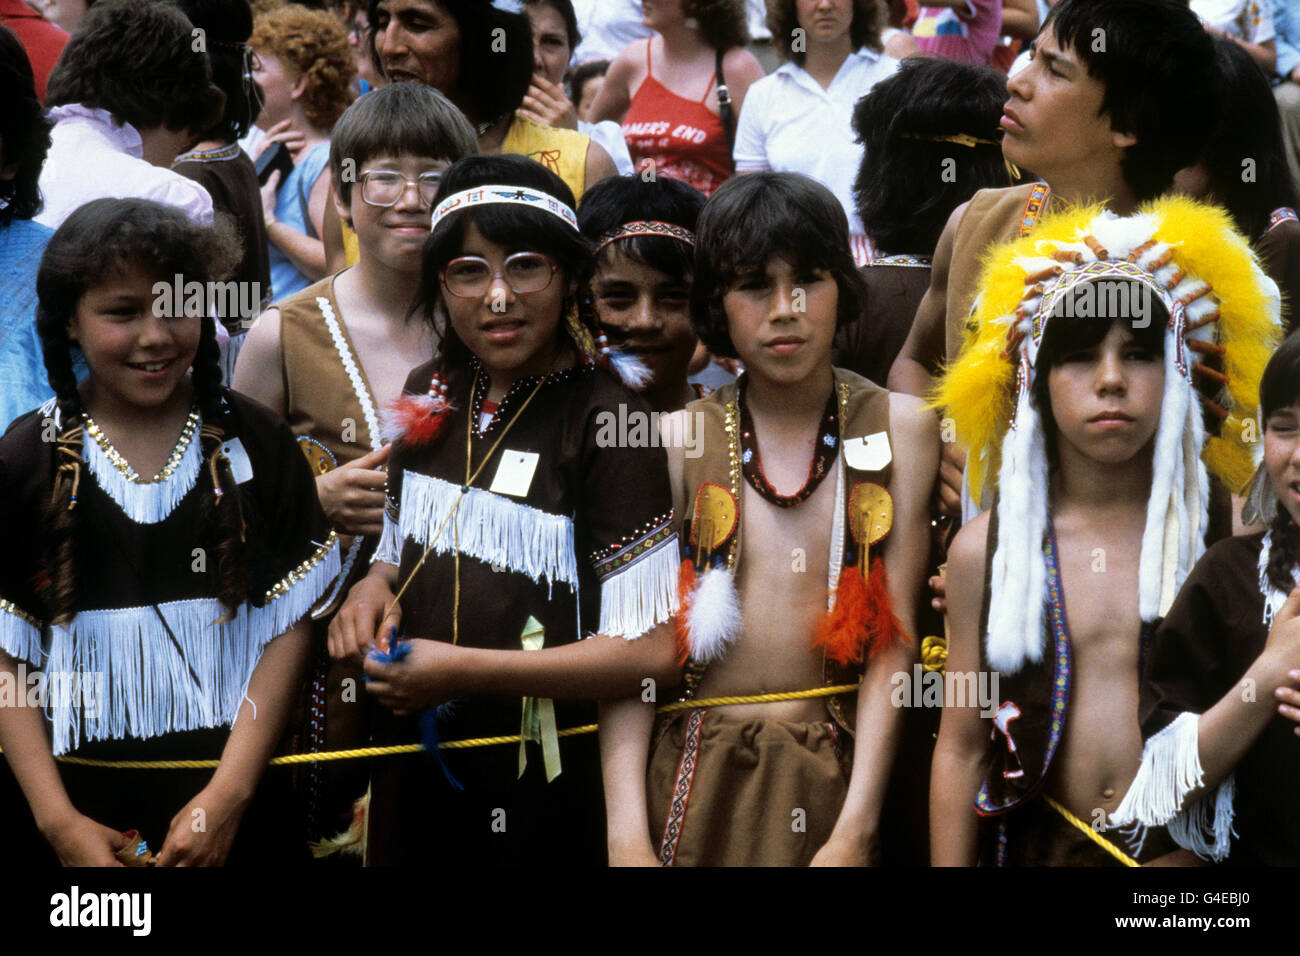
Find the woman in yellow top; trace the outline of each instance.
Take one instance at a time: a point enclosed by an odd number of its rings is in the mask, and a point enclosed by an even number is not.
[[[374,60],[391,82],[423,82],[447,96],[475,126],[480,154],[511,153],[530,157],[558,174],[579,198],[588,186],[617,172],[607,152],[580,132],[541,125],[516,114],[531,84],[534,66],[530,21],[517,0],[369,0],[368,12]],[[345,261],[342,249],[332,239],[339,231],[330,224],[326,223],[331,268],[341,268],[356,255],[350,248]]]

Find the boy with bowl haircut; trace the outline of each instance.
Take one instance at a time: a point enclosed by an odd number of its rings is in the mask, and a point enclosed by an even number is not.
[[[315,750],[362,745],[361,666],[347,662],[328,664],[323,638],[340,599],[367,570],[382,523],[388,446],[381,434],[380,410],[400,394],[402,381],[433,347],[429,328],[411,316],[420,285],[421,254],[431,223],[431,203],[444,169],[475,150],[473,129],[458,109],[434,89],[414,84],[399,84],[372,91],[350,106],[333,130],[330,153],[335,209],[357,231],[359,262],[287,298],[262,314],[250,331],[235,368],[234,387],[285,416],[316,474],[317,491],[330,522],[343,538],[343,571],[316,613],[317,637],[305,747]],[[321,837],[347,825],[352,800],[364,791],[368,768],[338,765],[327,771],[339,792],[313,797],[312,830]]]
[[[859,313],[861,290],[842,209],[828,189],[798,174],[758,173],[724,183],[700,215],[692,317],[702,341],[716,355],[740,358],[746,369],[740,380],[685,408],[702,425],[697,458],[669,447],[670,469],[683,541],[678,628],[679,657],[688,661],[683,695],[703,705],[667,714],[652,731],[653,707],[639,698],[605,705],[601,717],[611,862],[712,865],[867,863],[878,851],[881,806],[903,718],[890,701],[893,674],[911,668],[913,621],[929,545],[926,504],[937,466],[938,444],[933,417],[914,399],[892,395],[851,373],[831,368],[835,328]],[[795,699],[709,706],[719,696],[757,697],[792,691]],[[853,738],[854,724],[871,730]]]

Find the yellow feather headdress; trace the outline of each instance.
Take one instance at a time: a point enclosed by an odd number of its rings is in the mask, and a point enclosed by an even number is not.
[[[1245,488],[1254,470],[1253,445],[1261,431],[1256,416],[1259,379],[1280,335],[1277,288],[1263,275],[1249,246],[1235,231],[1225,211],[1184,197],[1167,197],[1143,205],[1133,217],[1117,218],[1099,206],[1074,207],[1044,218],[1031,235],[993,248],[985,257],[979,293],[968,321],[964,345],[956,361],[944,371],[931,400],[952,420],[958,442],[969,451],[968,478],[973,500],[981,500],[990,475],[997,475],[998,451],[1013,417],[1017,396],[1017,370],[1032,346],[1034,350],[1050,315],[1050,293],[1082,268],[1097,261],[1130,262],[1175,301],[1185,299],[1184,341],[1195,357],[1190,367],[1197,390],[1221,422],[1218,436],[1208,438],[1201,455],[1208,469],[1236,493]],[[1034,318],[1034,310],[1045,302],[1049,311]],[[1113,248],[1105,245],[1097,233],[1112,241]]]
[[[999,536],[991,562],[987,654],[990,665],[1009,674],[1043,655],[1043,602],[1047,573],[1042,544],[1050,530],[1046,440],[1030,392],[1046,325],[1074,312],[1076,303],[1101,286],[1093,280],[1131,280],[1160,301],[1168,313],[1165,343],[1165,388],[1154,446],[1152,489],[1148,501],[1138,580],[1139,611],[1144,622],[1163,615],[1203,548],[1209,471],[1236,493],[1250,482],[1261,430],[1256,415],[1259,379],[1280,335],[1280,297],[1224,211],[1186,198],[1169,196],[1141,206],[1132,216],[1120,217],[1099,206],[1075,207],[1043,219],[1033,233],[989,251],[959,357],[943,374],[931,402],[952,420],[957,440],[968,449],[967,478],[973,501],[987,503],[992,476],[997,477]],[[1206,437],[1205,417],[1218,421],[1217,434]]]

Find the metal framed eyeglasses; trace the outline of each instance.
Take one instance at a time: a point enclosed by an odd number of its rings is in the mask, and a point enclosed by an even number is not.
[[[463,256],[452,260],[441,273],[441,282],[450,294],[462,298],[474,298],[483,296],[495,278],[501,276],[515,294],[520,295],[540,292],[548,288],[559,266],[548,257],[537,252],[520,252],[508,256],[499,270],[494,269],[484,258],[476,256]]]
[[[399,172],[388,170],[372,170],[363,173],[360,178],[362,200],[370,205],[383,208],[390,207],[398,203],[408,186],[415,186],[424,205],[432,206],[443,176],[441,172],[424,172],[415,180],[408,179]]]

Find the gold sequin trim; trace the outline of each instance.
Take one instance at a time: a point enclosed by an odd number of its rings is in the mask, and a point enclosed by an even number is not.
[[[40,629],[41,623],[8,600],[0,599],[0,612],[11,614],[30,626]]]
[[[189,447],[200,424],[199,410],[196,406],[191,411],[176,445],[162,469],[153,478],[142,479],[125,459],[113,446],[101,429],[89,415],[84,416],[84,427],[86,434],[92,438],[117,471],[123,475],[128,481],[139,484],[153,484],[165,481],[174,473]]]
[[[285,595],[327,557],[334,547],[337,540],[337,533],[331,530],[325,543],[318,546],[317,550],[267,591],[265,604],[267,604]]]
[[[725,405],[724,429],[728,437],[729,477],[731,493],[738,509],[740,500],[741,457],[739,427],[738,402],[734,399]],[[740,531],[738,527],[729,545],[727,564],[729,569],[734,570],[737,557],[736,545]]]

